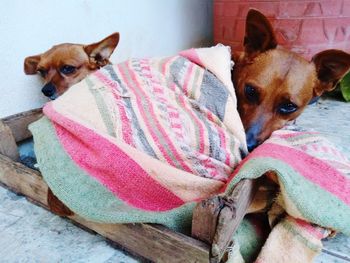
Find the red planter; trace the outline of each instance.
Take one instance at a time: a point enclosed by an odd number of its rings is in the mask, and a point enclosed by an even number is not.
[[[222,43],[230,46],[235,50],[243,50],[242,43],[244,35],[245,25],[245,18],[249,8],[254,8],[259,10],[267,16],[272,23],[276,33],[278,43],[302,55],[307,58],[311,58],[314,54],[320,51],[331,48],[340,49],[350,52],[350,0],[316,0],[312,1],[298,0],[257,0],[253,1],[249,0],[245,1],[231,0],[214,0],[214,39],[215,43]]]

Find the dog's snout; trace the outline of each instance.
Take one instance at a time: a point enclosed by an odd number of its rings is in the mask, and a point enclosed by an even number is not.
[[[249,152],[250,152],[259,145],[259,141],[256,138],[253,133],[248,133],[246,134],[247,140],[247,147]]]
[[[52,82],[50,82],[46,84],[42,89],[42,93],[46,96],[50,98],[52,98],[56,93],[56,88]]]
[[[250,152],[255,148],[261,143],[258,137],[261,131],[261,122],[259,121],[250,126],[250,127],[246,132],[246,136],[248,151]]]

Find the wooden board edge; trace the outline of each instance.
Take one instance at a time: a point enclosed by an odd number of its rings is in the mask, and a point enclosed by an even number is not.
[[[220,212],[217,220],[217,224],[215,234],[213,238],[210,255],[210,262],[218,263],[226,253],[228,248],[231,244],[233,235],[237,229],[243,218],[248,210],[248,208],[252,201],[256,193],[258,183],[256,180],[248,179],[243,179],[238,183],[230,194],[223,196],[222,200],[224,204]]]
[[[137,254],[152,261],[161,262],[209,262],[209,256],[210,246],[200,241],[173,231],[162,226],[147,224],[109,224],[90,222],[74,214],[70,219],[88,228],[114,242],[115,242],[125,249]],[[40,173],[12,160],[5,156],[0,154],[0,183],[10,189],[29,198],[44,208],[48,209],[47,198],[48,187],[42,178]]]
[[[43,116],[41,107],[37,109],[35,109],[20,113],[6,117],[1,119],[11,130],[15,139],[16,143],[17,142],[33,137],[28,129],[28,125],[33,122],[37,120]]]
[[[10,128],[1,119],[0,121],[0,154],[2,154],[14,160],[18,160],[19,158],[19,154],[14,136]]]
[[[208,244],[212,244],[213,239],[216,232],[217,226],[217,222],[220,212],[223,207],[222,206],[221,198],[218,196],[214,196],[212,197],[198,202],[193,211],[192,224],[192,231],[191,235],[195,238],[203,241]]]

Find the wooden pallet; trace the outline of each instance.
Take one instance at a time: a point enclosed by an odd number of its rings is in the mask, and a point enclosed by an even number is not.
[[[198,204],[194,211],[192,226],[192,236],[187,236],[173,231],[163,226],[151,224],[103,224],[87,221],[77,215],[68,216],[68,218],[116,243],[126,250],[149,260],[157,262],[220,262],[225,255],[233,234],[244,216],[255,192],[255,183],[250,180],[242,180],[235,188],[230,195],[223,197],[215,196]],[[48,187],[39,172],[29,168],[18,162],[19,158],[17,143],[32,136],[28,129],[28,125],[42,116],[41,109],[37,109],[0,119],[0,184],[15,192],[26,196],[28,200],[49,210],[47,198],[48,194]]]

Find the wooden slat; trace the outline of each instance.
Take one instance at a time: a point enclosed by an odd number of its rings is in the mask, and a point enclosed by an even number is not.
[[[256,183],[251,180],[245,179],[236,185],[232,192],[224,196],[216,196],[198,203],[194,210],[192,225],[192,236],[211,245],[210,262],[220,262],[232,240],[233,235],[244,216],[247,212],[256,192]]]
[[[209,262],[209,251],[210,247],[204,243],[179,233],[174,232],[162,226],[146,224],[99,224],[88,222],[78,216],[74,216],[73,219],[79,223],[91,229],[105,237],[118,243],[127,250],[132,251],[146,258],[155,262]]]
[[[220,261],[227,251],[228,246],[231,244],[233,235],[237,229],[248,209],[248,208],[252,201],[256,192],[257,186],[257,182],[249,179],[244,179],[239,182],[233,190],[232,193],[224,197],[224,203],[226,203],[221,210],[218,218],[216,231],[213,239],[210,256],[210,262],[220,262]]]
[[[192,224],[192,231],[191,235],[195,238],[203,241],[208,244],[212,243],[214,236],[216,232],[217,224],[218,217],[222,208],[222,202],[220,196],[215,196],[205,200],[200,201],[196,206],[193,211]]]
[[[42,109],[35,109],[29,111],[13,115],[2,119],[3,122],[7,125],[8,125],[12,132],[14,136],[16,142],[18,142],[28,138],[33,137],[28,129],[28,125],[42,117]]]
[[[18,160],[19,156],[19,154],[17,148],[16,142],[13,135],[11,130],[4,122],[0,120],[0,154],[2,154],[14,160]]]
[[[77,215],[68,216],[74,221],[81,225],[90,229],[115,242],[126,249],[148,259],[158,262],[208,262],[210,252],[211,254],[211,261],[218,263],[226,250],[233,233],[242,219],[251,200],[252,188],[251,181],[245,181],[238,184],[231,196],[225,199],[231,203],[230,207],[222,204],[222,197],[215,197],[202,202],[201,212],[194,216],[193,223],[195,236],[198,236],[202,241],[174,232],[162,226],[158,226],[147,224],[100,224],[87,221]],[[1,155],[0,156],[0,183],[1,183],[14,191],[25,195],[32,201],[48,209],[47,197],[48,193],[48,188],[45,182],[43,181],[39,172],[32,170]],[[4,118],[3,123],[7,134],[11,134],[12,138],[12,143],[20,141],[31,137],[31,134],[27,128],[29,124],[39,119],[42,115],[41,109],[37,109]],[[7,150],[14,146],[8,146],[2,147]],[[210,245],[213,240],[213,245],[210,251]],[[235,203],[240,201],[240,205]]]
[[[1,183],[13,191],[24,195],[45,207],[47,207],[47,185],[43,180],[39,172],[31,169],[19,163],[13,161],[7,157],[0,154],[0,183]]]
[[[150,260],[157,262],[209,262],[209,253],[210,247],[205,243],[179,233],[170,230],[164,227],[147,224],[101,224],[87,221],[76,215],[69,218],[86,227],[117,243],[122,247]],[[0,183],[16,192],[24,195],[35,202],[48,209],[47,198],[48,188],[46,183],[43,180],[39,172],[33,170],[0,154]]]

